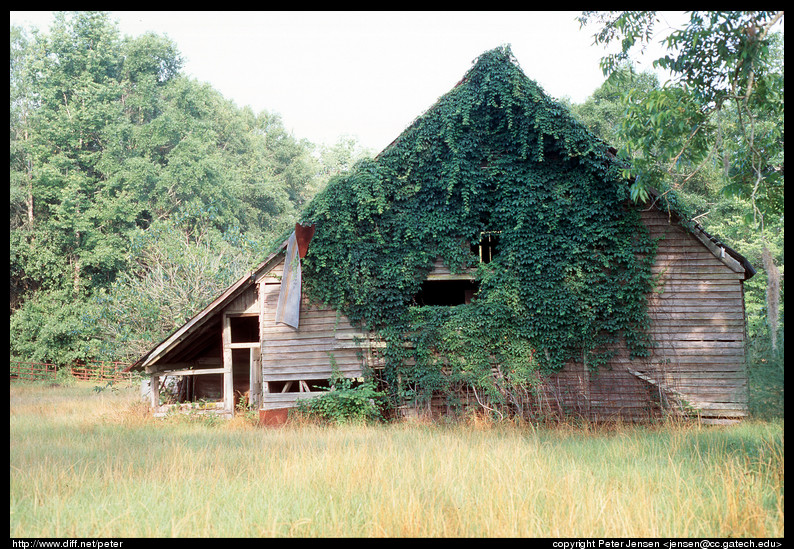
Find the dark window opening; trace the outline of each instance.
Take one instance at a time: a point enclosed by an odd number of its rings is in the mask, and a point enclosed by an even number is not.
[[[480,262],[485,263],[490,263],[496,254],[499,241],[499,232],[481,232],[481,239],[479,243],[471,245],[471,251],[474,255],[479,257]]]
[[[273,393],[300,392],[300,388],[299,381],[295,380],[294,381],[290,380],[291,381],[267,381],[267,392]]]
[[[231,343],[254,343],[259,341],[259,321],[258,316],[249,316],[239,317],[229,316],[231,332]]]
[[[322,391],[330,389],[330,384],[329,379],[315,379],[313,380],[306,380],[305,382],[311,392]]]
[[[317,392],[329,389],[330,387],[328,379],[309,379],[305,380],[267,381],[267,393],[287,393],[310,392]]]
[[[478,283],[472,280],[426,280],[422,285],[414,300],[417,305],[424,306],[434,305],[439,306],[451,306],[471,303],[479,288]]]
[[[206,374],[201,375],[183,376],[180,385],[184,393],[180,394],[179,402],[212,401],[223,401],[223,374]]]

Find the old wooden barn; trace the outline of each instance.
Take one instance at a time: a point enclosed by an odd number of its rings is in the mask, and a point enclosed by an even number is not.
[[[746,340],[743,283],[755,273],[744,257],[665,205],[654,192],[647,203],[626,206],[639,211],[643,225],[658,244],[652,270],[656,283],[655,290],[647,294],[649,333],[655,343],[647,357],[634,358],[622,347],[597,371],[574,361],[544,378],[541,390],[536,394],[538,407],[557,412],[575,413],[593,419],[619,418],[642,420],[675,410],[716,422],[746,416],[748,395],[745,349]],[[334,369],[351,378],[383,367],[380,338],[333,307],[312,302],[301,289],[307,281],[300,267],[305,257],[311,258],[314,227],[300,226],[276,251],[129,368],[144,371],[151,376],[151,406],[158,415],[174,407],[195,408],[231,415],[242,397],[266,417],[280,417],[299,400],[322,394]],[[476,268],[451,269],[439,255],[424,275],[425,290],[431,282],[437,295],[445,296],[434,305],[451,306],[469,303],[476,292]],[[511,63],[509,54],[501,50],[492,55],[492,65],[478,63],[448,95],[459,93],[462,86],[476,78],[490,78],[495,63]],[[474,257],[487,262],[495,250],[486,231],[470,248]],[[161,405],[160,392],[166,377],[177,381],[173,391],[176,402]],[[434,110],[434,106],[405,131],[415,131]],[[553,108],[551,102],[533,91],[531,100]],[[526,85],[522,73],[515,77],[514,91]],[[545,147],[551,146],[556,130],[549,130]],[[596,155],[611,158],[607,145]],[[394,142],[374,163],[395,146]]]

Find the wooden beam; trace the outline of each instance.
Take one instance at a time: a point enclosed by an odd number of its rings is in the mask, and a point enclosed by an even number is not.
[[[427,275],[426,280],[445,281],[455,281],[459,280],[470,281],[475,281],[475,276],[471,274],[463,273],[456,274],[434,273],[432,272]]]
[[[208,368],[204,369],[191,369],[169,370],[163,370],[158,372],[164,376],[188,376],[192,375],[215,374],[225,374],[225,369],[221,368]]]
[[[222,326],[222,349],[224,376],[223,381],[223,395],[224,409],[226,412],[233,413],[234,406],[233,385],[233,370],[231,342],[231,328],[229,316],[223,313]]]
[[[249,403],[256,409],[258,409],[261,403],[262,389],[262,378],[261,355],[259,347],[254,347],[250,349],[250,372],[249,395]]]
[[[719,246],[708,238],[706,236],[698,226],[692,233],[714,256],[727,266],[734,272],[744,274],[745,270],[744,266],[738,261],[726,253],[725,247]]]
[[[260,347],[260,343],[258,342],[252,342],[232,343],[230,342],[228,346],[231,349],[251,349]]]
[[[150,389],[151,405],[152,409],[156,412],[159,406],[159,383],[160,377],[156,374],[152,374],[150,382]]]

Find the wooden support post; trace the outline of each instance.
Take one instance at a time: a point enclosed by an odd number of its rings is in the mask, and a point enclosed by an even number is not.
[[[223,313],[222,332],[223,378],[223,396],[224,410],[228,413],[234,413],[233,375],[232,351],[231,346],[231,327],[229,315]]]
[[[150,381],[150,390],[151,406],[153,411],[156,412],[159,406],[159,386],[160,376],[155,373],[152,373]]]
[[[257,349],[257,355],[258,361],[257,374],[259,385],[259,389],[256,396],[257,407],[260,408],[264,405],[264,394],[270,392],[268,383],[263,381],[264,374],[262,356],[262,342],[264,341],[265,327],[265,315],[266,311],[265,302],[265,283],[263,281],[257,284],[257,291],[259,306],[259,346]]]
[[[262,395],[262,379],[261,356],[260,347],[252,347],[250,350],[250,373],[249,396],[249,404],[253,406],[256,409],[260,408]]]

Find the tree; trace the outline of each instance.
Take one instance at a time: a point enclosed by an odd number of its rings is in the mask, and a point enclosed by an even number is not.
[[[357,161],[367,158],[372,158],[374,155],[372,151],[360,146],[355,137],[351,136],[340,136],[336,143],[330,146],[324,145],[320,147],[320,157],[323,175],[328,177],[340,174],[351,170]]]
[[[646,198],[650,185],[662,189],[683,189],[706,169],[720,167],[726,182],[722,188],[733,195],[747,199],[751,208],[744,220],[765,240],[767,222],[783,220],[783,92],[782,34],[772,32],[777,24],[782,24],[783,12],[760,11],[756,12],[690,12],[688,23],[681,29],[673,30],[663,41],[669,53],[654,61],[654,66],[669,70],[673,78],[660,88],[630,91],[626,96],[624,116],[619,128],[622,144],[619,155],[627,161],[624,175],[635,177],[631,190],[633,198]],[[659,18],[656,12],[583,12],[579,19],[582,26],[593,23],[597,26],[594,43],[605,45],[620,41],[620,51],[602,57],[602,71],[611,79],[620,76],[619,67],[629,59],[632,47],[649,43]],[[773,341],[777,328],[779,292],[775,283],[777,268],[764,240],[763,264],[768,274],[767,307]]]
[[[655,74],[647,72],[637,73],[631,65],[625,64],[616,73],[614,78],[607,79],[584,103],[570,106],[572,110],[583,123],[596,135],[610,145],[619,149],[625,146],[624,138],[620,131],[621,122],[625,115],[625,106],[623,99],[629,93],[647,93],[651,90],[660,88],[658,78]]]
[[[229,231],[222,232],[205,223],[199,226],[184,227],[183,223],[192,224],[186,216],[181,219],[156,220],[146,229],[136,229],[131,236],[133,265],[120,274],[110,287],[98,289],[85,308],[83,324],[94,327],[84,348],[87,355],[106,359],[131,362],[139,358],[156,343],[162,340],[210,302],[250,267],[250,258],[263,254],[263,243]]]
[[[769,31],[782,20],[783,12],[692,12],[685,28],[673,31],[664,40],[669,53],[654,61],[654,65],[670,71],[674,79],[660,89],[630,97],[625,119],[621,127],[627,143],[622,154],[632,160],[632,169],[638,177],[633,187],[634,195],[644,195],[647,187],[665,178],[675,186],[683,185],[708,161],[729,153],[720,118],[724,108],[731,104],[740,119],[739,136],[742,140],[745,156],[734,161],[735,180],[751,186],[750,194],[758,216],[782,209],[782,178],[776,177],[782,160],[782,132],[770,127],[762,136],[756,124],[762,112],[782,115],[783,79],[782,64],[774,63],[776,37]],[[659,20],[655,12],[584,12],[579,19],[582,26],[594,22],[601,28],[594,36],[596,44],[608,44],[620,39],[621,51],[603,57],[601,65],[606,76],[614,77],[636,43],[648,43]],[[654,155],[644,154],[650,149],[654,149]]]
[[[210,86],[181,75],[182,57],[173,41],[153,34],[122,38],[106,12],[58,13],[49,34],[11,29],[11,134],[10,254],[12,354],[63,363],[90,356],[91,342],[98,337],[93,298],[104,290],[134,300],[135,294],[118,287],[117,279],[131,287],[155,279],[153,272],[146,273],[147,257],[160,257],[149,247],[135,247],[143,231],[164,226],[181,236],[148,239],[155,248],[176,250],[172,240],[186,243],[185,256],[197,255],[210,239],[225,253],[256,265],[260,251],[270,246],[297,218],[298,209],[316,187],[317,162],[311,155],[311,145],[287,133],[278,116],[241,109]],[[207,262],[206,279],[224,282],[230,275],[225,269],[239,261]],[[195,313],[196,302],[180,302],[188,315]],[[127,301],[118,310],[129,310]]]

